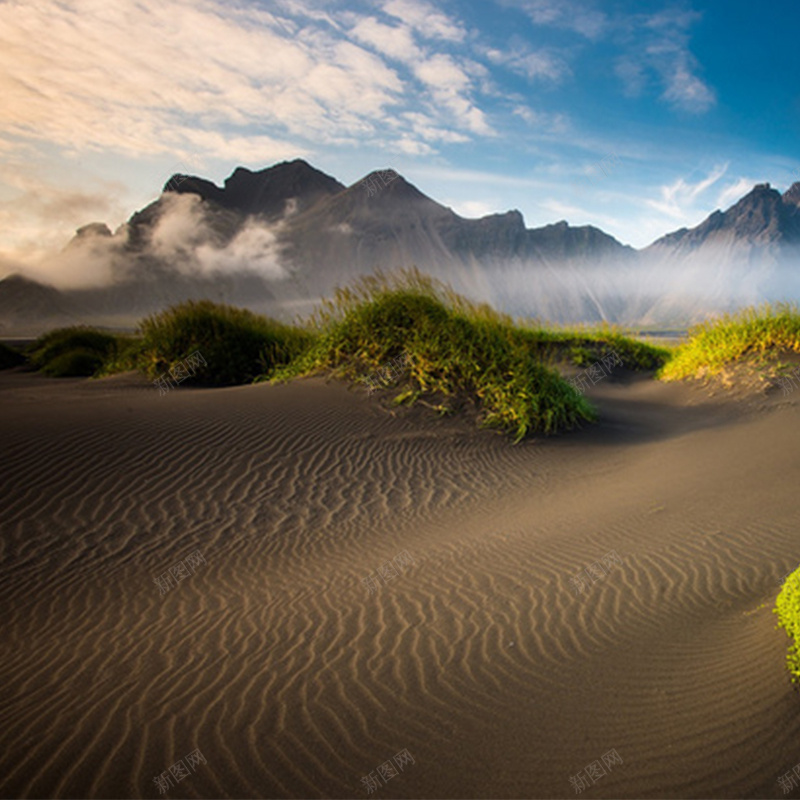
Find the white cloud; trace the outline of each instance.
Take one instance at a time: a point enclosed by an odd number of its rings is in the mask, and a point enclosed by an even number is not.
[[[428,38],[436,38],[458,43],[465,38],[465,30],[460,24],[422,0],[390,0],[383,5],[383,12],[400,20],[412,27],[422,36]]]
[[[52,142],[66,148],[107,150],[138,156],[170,152],[199,128],[219,132],[212,156],[229,157],[232,149],[226,137],[239,144],[255,126],[273,126],[296,138],[361,134],[383,116],[404,88],[400,79],[379,57],[323,31],[251,8],[223,6],[220,0],[124,0],[75,0],[71,2],[12,0],[0,5],[0,89],[4,98],[3,128],[7,134]],[[293,142],[259,133],[253,143],[261,159],[279,159],[298,152]]]
[[[449,205],[453,211],[463,217],[470,218],[480,218],[497,212],[492,205],[482,201],[461,201],[445,200],[445,204]]]
[[[271,280],[285,278],[288,274],[281,263],[282,251],[277,238],[284,222],[268,225],[252,220],[243,226],[230,241],[220,242],[207,223],[205,206],[197,195],[168,193],[162,196],[163,212],[151,233],[150,252],[174,268],[192,275],[254,271]],[[292,204],[288,203],[285,219],[292,214]]]
[[[429,155],[435,152],[433,148],[427,144],[409,137],[402,137],[402,138],[389,143],[390,149],[399,152],[410,155]]]
[[[726,210],[732,205],[739,201],[744,195],[751,191],[756,184],[761,182],[755,179],[742,177],[720,190],[716,200],[716,205],[718,209]]]
[[[674,105],[691,112],[703,112],[715,104],[716,100],[715,94],[705,83],[692,73],[688,58],[684,56],[671,66],[668,70],[664,70],[664,78],[668,85],[662,96]]]
[[[387,127],[394,128],[405,148],[421,135],[415,130],[396,131],[395,121],[406,111],[427,111],[439,119],[435,127],[450,133],[422,134],[429,141],[454,142],[494,133],[473,95],[487,73],[483,64],[434,49],[463,44],[467,33],[460,23],[422,0],[388,0],[381,9],[393,23],[328,6],[315,8],[290,0],[277,0],[272,11],[214,0],[72,0],[68,4],[57,0],[10,0],[0,4],[0,90],[4,99],[0,152],[18,150],[30,141],[45,141],[72,153],[113,153],[135,158],[169,155],[183,159],[192,150],[199,160],[217,159],[256,164],[313,154],[326,146],[385,140]]]
[[[470,76],[448,54],[437,54],[416,65],[414,71],[418,79],[430,88],[435,102],[445,106],[460,125],[476,134],[488,135],[493,132],[481,110],[474,105],[468,95],[471,84]]]
[[[701,18],[695,11],[667,10],[650,16],[636,15],[619,20],[619,27],[625,31],[628,44],[623,54],[616,61],[615,72],[622,82],[625,94],[636,97],[651,83],[651,75],[663,88],[661,98],[677,109],[694,113],[703,113],[716,103],[716,94],[697,74],[700,68],[698,61],[690,51],[688,28]]]
[[[536,25],[553,26],[571,30],[589,39],[597,39],[605,33],[609,26],[608,18],[606,14],[591,7],[591,3],[568,0],[507,0],[507,4],[516,7],[525,12]]]
[[[681,178],[671,184],[660,187],[658,199],[645,199],[645,204],[664,215],[685,225],[693,224],[699,211],[696,204],[702,194],[721,179],[727,171],[728,164],[715,167],[706,177],[694,183]]]
[[[267,279],[276,280],[288,277],[288,273],[282,265],[282,248],[278,245],[276,232],[268,227],[251,222],[239,231],[232,241],[222,248],[210,243],[204,243],[196,249],[195,256],[202,272],[208,274],[224,272],[238,272],[255,271]]]
[[[702,17],[700,13],[690,10],[675,8],[663,10],[648,17],[644,22],[645,27],[655,30],[660,30],[665,32],[670,36],[674,30],[686,30],[693,24],[699,21]]]
[[[436,167],[426,167],[425,176],[432,178],[437,178],[443,181],[452,181],[462,183],[488,184],[494,186],[504,186],[522,188],[528,190],[536,190],[548,186],[548,183],[536,178],[529,178],[484,171],[454,168]]]
[[[533,51],[526,47],[515,47],[507,51],[492,49],[488,50],[486,56],[494,63],[504,65],[515,72],[526,77],[532,81],[542,79],[557,82],[569,75],[571,71],[565,60],[554,52],[543,50]]]
[[[124,219],[127,210],[122,206],[126,188],[115,182],[99,180],[83,175],[83,184],[75,188],[66,188],[39,174],[39,170],[25,162],[6,162],[0,169],[0,186],[4,187],[7,198],[0,201],[0,258],[23,266],[36,268],[43,259],[59,251],[78,228],[93,220]],[[60,266],[68,282],[74,267],[78,267],[76,255],[75,264],[64,261]],[[93,279],[100,279],[106,274],[95,273]]]
[[[639,97],[647,84],[646,70],[644,64],[628,56],[623,56],[618,59],[614,69],[615,73],[622,81],[624,93],[628,96],[633,97]]]
[[[429,115],[418,112],[406,112],[401,116],[410,124],[413,134],[427,141],[435,141],[453,143],[462,143],[468,141],[468,137],[456,131],[437,126],[433,120]]]
[[[470,81],[469,76],[456,64],[451,56],[444,54],[437,54],[418,64],[415,69],[415,73],[419,79],[431,87],[444,91],[456,93],[469,89]]]
[[[512,113],[516,116],[520,117],[528,125],[532,128],[535,133],[545,136],[550,136],[557,135],[562,136],[570,130],[570,123],[567,117],[563,114],[538,112],[525,105],[519,105],[514,107]]]
[[[589,211],[580,206],[560,201],[553,198],[547,198],[540,203],[541,207],[551,212],[555,220],[567,220],[571,226],[591,225],[595,227],[599,227],[607,232],[620,227],[620,218],[594,211]]]
[[[367,17],[361,19],[352,29],[351,34],[360,41],[374,48],[387,57],[407,63],[411,62],[422,57],[422,52],[416,44],[411,29],[406,26],[392,26],[381,23],[373,17]]]

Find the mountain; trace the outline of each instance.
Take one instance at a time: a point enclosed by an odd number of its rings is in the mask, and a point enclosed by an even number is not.
[[[342,191],[346,188],[333,178],[314,168],[305,161],[299,159],[291,162],[285,162],[255,173],[240,166],[226,179],[223,189],[206,180],[194,176],[174,175],[165,185],[163,191],[196,194],[205,200],[211,201],[223,208],[246,215],[258,215],[268,220],[275,220],[284,215],[288,203],[294,203],[297,211],[304,211],[318,201]]]
[[[505,291],[533,265],[567,272],[614,262],[632,262],[636,252],[591,225],[575,228],[564,222],[528,230],[518,210],[474,220],[466,219],[430,198],[392,170],[373,171],[349,188],[300,159],[255,172],[239,168],[219,187],[197,176],[175,175],[168,179],[161,197],[129,219],[125,249],[129,260],[135,253],[137,278],[175,268],[190,256],[215,251],[250,254],[251,262],[268,252],[273,298],[260,297],[261,306],[284,316],[309,309],[318,298],[361,275],[413,265],[453,285],[454,289],[524,314],[517,290]],[[561,298],[543,293],[537,312],[558,317],[572,312],[594,319],[602,318],[595,301],[563,302]],[[169,231],[188,229],[181,247],[164,248]],[[199,272],[186,262],[184,272]],[[238,265],[246,270],[245,257]]]
[[[690,229],[684,228],[662,237],[641,252],[641,257],[656,276],[667,271],[674,277],[672,282],[685,288],[682,292],[672,292],[653,302],[648,318],[675,316],[678,312],[698,318],[708,308],[727,311],[739,306],[800,297],[800,183],[794,183],[783,195],[766,183],[757,185],[746,195],[725,211],[716,210],[697,226]]]
[[[726,211],[717,210],[695,228],[677,230],[638,252],[593,226],[572,227],[565,221],[530,229],[517,209],[470,220],[428,197],[391,169],[375,171],[348,187],[300,159],[255,171],[239,167],[219,186],[199,176],[173,174],[158,197],[115,231],[98,222],[83,226],[50,266],[66,276],[95,276],[81,287],[60,291],[17,276],[0,281],[0,322],[10,332],[24,325],[43,328],[80,321],[130,328],[139,318],[183,299],[206,297],[286,318],[308,311],[319,298],[373,270],[415,266],[449,283],[457,291],[511,313],[565,322],[607,321],[651,325],[681,325],[740,303],[800,295],[800,182],[782,194],[762,183]]]
[[[372,196],[364,189],[377,181],[382,173],[375,172],[350,187],[319,202],[308,211],[291,217],[284,237],[292,243],[291,258],[298,267],[318,263],[331,244],[351,261],[355,272],[369,271],[377,262],[400,264],[418,262],[427,268],[438,264],[469,263],[477,262],[495,266],[513,260],[571,260],[582,263],[619,257],[634,252],[600,230],[589,226],[574,228],[563,222],[536,229],[526,229],[520,211],[491,215],[475,220],[465,219],[426,196],[399,175]],[[349,238],[350,244],[340,238],[343,233]]]
[[[596,302],[569,288],[567,294],[550,292],[538,284],[540,276],[556,270],[568,285],[575,282],[574,274],[616,263],[631,264],[635,259],[635,252],[593,226],[571,227],[565,221],[535,229],[526,228],[519,210],[490,215],[479,219],[466,219],[423,194],[401,176],[388,170],[372,172],[345,190],[318,201],[305,212],[288,215],[283,221],[280,236],[283,262],[310,296],[328,295],[334,287],[380,268],[386,271],[413,265],[453,286],[457,291],[489,302],[515,314],[534,313],[551,318],[579,317],[595,320],[606,317]],[[534,304],[529,303],[531,292],[538,295]]]
[[[717,210],[699,225],[691,229],[683,228],[665,236],[650,245],[650,250],[668,250],[673,254],[690,252],[710,245],[763,246],[795,247],[800,245],[800,183],[795,183],[783,196],[768,183],[756,185],[749,193],[726,211]]]

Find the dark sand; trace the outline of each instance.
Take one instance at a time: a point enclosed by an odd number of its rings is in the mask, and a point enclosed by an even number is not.
[[[419,410],[390,412],[373,396],[319,379],[217,390],[179,388],[165,397],[134,375],[97,381],[53,380],[24,373],[0,373],[0,423],[3,443],[0,560],[3,653],[0,662],[0,796],[5,797],[159,797],[153,778],[196,748],[208,760],[170,790],[167,797],[572,797],[570,778],[614,748],[623,760],[582,794],[591,797],[784,797],[776,779],[800,761],[800,695],[792,690],[784,662],[787,639],[771,611],[781,577],[800,560],[797,463],[800,458],[800,397],[719,392],[629,378],[593,387],[602,421],[584,430],[514,446],[506,438]],[[360,779],[406,748],[415,760],[369,796]],[[162,596],[153,579],[196,550],[207,561]],[[578,595],[569,580],[613,550],[622,561]],[[415,560],[371,595],[361,581],[403,551]]]

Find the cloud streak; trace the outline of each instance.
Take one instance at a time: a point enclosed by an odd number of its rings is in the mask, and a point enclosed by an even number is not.
[[[467,33],[459,23],[421,0],[391,0],[383,4],[384,19],[342,11],[326,14],[283,1],[270,10],[212,0],[124,0],[75,0],[71,2],[11,0],[0,5],[0,89],[4,98],[4,131],[8,135],[52,143],[68,150],[92,149],[141,157],[197,149],[215,158],[262,163],[309,153],[321,145],[377,139],[399,112],[413,110],[437,118],[421,106],[443,106],[465,135],[487,135],[492,129],[472,95],[472,79],[454,56],[437,48],[461,43]],[[410,67],[399,72],[391,60]],[[414,138],[413,127],[400,134]]]

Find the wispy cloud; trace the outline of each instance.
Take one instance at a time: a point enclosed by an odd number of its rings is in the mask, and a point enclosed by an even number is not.
[[[432,121],[429,115],[417,112],[405,112],[402,116],[411,126],[415,135],[427,141],[436,142],[442,142],[459,143],[468,141],[468,137],[463,134],[453,130],[437,126]]]
[[[676,106],[688,111],[701,113],[709,109],[717,101],[714,92],[698,77],[693,72],[695,60],[686,52],[680,54],[669,66],[662,70],[662,76],[667,86],[663,94],[664,99]]]
[[[445,199],[444,203],[452,208],[454,212],[463,217],[468,218],[480,218],[497,212],[497,209],[490,204],[483,201],[475,200],[470,201],[458,200],[449,200]]]
[[[716,103],[716,94],[699,76],[700,64],[689,49],[689,28],[702,18],[697,12],[682,10],[668,10],[650,16],[635,15],[618,20],[619,38],[624,42],[622,54],[617,59],[615,71],[622,82],[625,93],[631,96],[638,96],[654,83],[661,86],[660,97],[676,109],[694,113],[704,113]]]
[[[440,39],[453,42],[460,42],[465,38],[466,32],[462,25],[454,19],[438,10],[430,3],[419,0],[390,0],[383,5],[383,11],[407,24],[424,37],[434,39]]]
[[[390,25],[380,22],[374,17],[365,17],[359,19],[351,31],[351,35],[363,43],[379,51],[387,57],[406,63],[412,62],[422,57],[422,51],[417,45],[411,28],[404,25]]]
[[[16,137],[41,140],[72,150],[91,149],[134,156],[150,156],[199,148],[216,158],[268,162],[310,152],[326,144],[379,136],[386,122],[402,110],[442,102],[465,133],[481,135],[492,132],[485,115],[472,98],[470,78],[452,55],[430,50],[434,42],[459,43],[466,33],[459,23],[420,0],[391,0],[382,6],[388,21],[351,15],[350,31],[338,20],[335,10],[315,12],[284,0],[271,13],[254,6],[231,5],[218,0],[117,0],[110,4],[92,0],[70,2],[11,0],[0,5],[0,87],[4,100],[4,144]],[[401,75],[390,61],[413,65],[412,74]],[[433,43],[423,50],[418,40]]]
[[[474,104],[469,97],[471,79],[463,67],[458,64],[449,54],[436,54],[416,65],[414,71],[417,78],[428,87],[435,101],[445,106],[461,126],[475,133],[483,135],[491,134],[492,130],[483,111]]]
[[[756,184],[761,181],[751,178],[741,177],[720,189],[716,200],[716,204],[719,209],[725,210],[740,200],[746,194],[751,191]]]
[[[596,39],[602,36],[607,30],[609,26],[609,21],[606,13],[595,8],[593,2],[579,2],[575,0],[505,0],[506,4],[518,8],[526,13],[534,24],[545,26],[553,26],[571,30],[589,39]]]
[[[0,170],[0,182],[6,187],[9,198],[0,202],[0,250],[7,261],[22,264],[36,263],[47,254],[60,249],[68,235],[91,220],[124,219],[130,211],[124,207],[125,187],[114,181],[89,181],[83,186],[67,189],[44,177],[31,164],[16,161],[5,163]]]
[[[555,114],[536,111],[525,105],[521,104],[514,107],[512,113],[522,119],[539,133],[543,133],[549,135],[566,133],[570,127],[569,119],[566,115],[557,113]]]
[[[571,73],[570,67],[562,56],[551,50],[542,49],[534,50],[523,44],[518,44],[506,50],[492,48],[487,50],[486,55],[491,62],[505,66],[532,81],[544,80],[556,83],[560,81]]]
[[[724,176],[728,168],[728,163],[714,168],[703,178],[693,183],[683,178],[677,180],[671,184],[660,187],[658,199],[645,199],[646,204],[653,209],[671,218],[684,224],[695,224],[694,220],[698,212],[697,203],[704,193]]]

